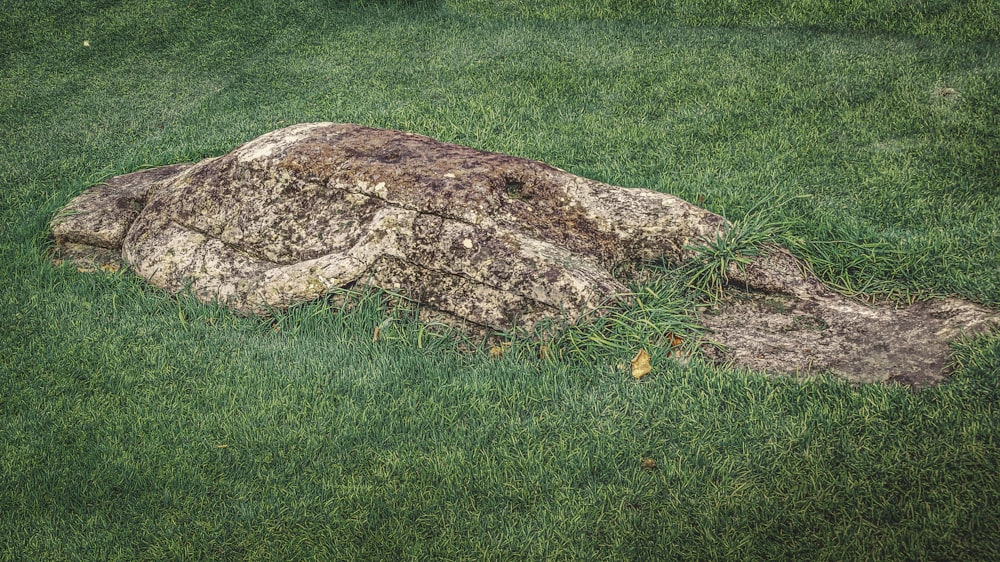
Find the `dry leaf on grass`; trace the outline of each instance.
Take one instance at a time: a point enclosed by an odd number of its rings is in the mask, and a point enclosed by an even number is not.
[[[667,332],[666,337],[671,347],[672,348],[680,346],[683,342],[682,338],[676,334],[672,332]]]
[[[641,349],[631,361],[631,370],[633,378],[640,380],[651,371],[650,356],[645,349]]]
[[[680,336],[672,332],[668,332],[666,336],[670,346],[670,350],[667,355],[672,359],[678,363],[684,365],[688,363],[690,359],[690,353],[680,348],[684,341]]]

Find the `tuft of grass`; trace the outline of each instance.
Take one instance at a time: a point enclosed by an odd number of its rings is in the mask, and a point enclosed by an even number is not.
[[[626,304],[617,303],[595,312],[592,317],[581,319],[578,323],[563,330],[545,343],[549,356],[576,363],[610,365],[620,372],[639,349],[644,349],[652,355],[654,362],[662,363],[673,355],[674,360],[688,355],[696,348],[702,331],[695,321],[694,303],[688,296],[675,275],[668,271],[653,272],[653,278],[633,289]]]
[[[754,257],[759,256],[766,245],[773,243],[776,229],[775,225],[767,223],[759,212],[742,219],[729,223],[721,234],[714,239],[698,244],[689,245],[686,249],[695,254],[681,267],[686,287],[709,301],[720,299],[734,269],[745,273],[745,267],[751,263]]]

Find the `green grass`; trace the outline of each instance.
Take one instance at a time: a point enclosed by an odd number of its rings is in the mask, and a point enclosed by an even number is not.
[[[200,2],[0,2],[0,460],[0,560],[569,558],[652,559],[1000,559],[1000,336],[957,343],[956,374],[947,385],[914,393],[898,387],[854,387],[829,379],[802,381],[672,361],[662,330],[698,337],[684,309],[692,304],[669,278],[636,289],[639,301],[596,324],[564,332],[558,352],[539,360],[537,347],[519,341],[497,359],[474,340],[458,346],[371,293],[352,294],[343,310],[322,302],[267,320],[248,319],[150,289],[128,274],[92,275],[49,264],[47,222],[71,197],[111,174],[220,154],[264,132],[295,122],[330,120],[404,129],[467,145],[535,158],[596,180],[671,192],[751,226],[749,240],[763,232],[809,262],[817,273],[844,292],[903,301],[950,293],[1000,307],[1000,49],[996,2],[658,2],[480,1]],[[649,346],[655,371],[637,384],[624,368],[638,346]],[[728,246],[708,257],[731,259]]]
[[[915,0],[906,2],[894,0],[547,0],[457,0],[445,3],[493,17],[516,16],[562,21],[577,20],[645,21],[696,26],[778,29],[808,29],[900,35],[910,37],[930,37],[937,41],[954,42],[997,39],[1000,35],[1000,13],[994,0]]]

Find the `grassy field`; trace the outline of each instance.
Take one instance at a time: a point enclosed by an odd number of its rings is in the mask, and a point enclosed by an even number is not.
[[[958,343],[951,383],[915,393],[898,386],[854,386],[823,378],[800,381],[665,359],[653,348],[654,372],[638,384],[624,371],[635,339],[607,347],[581,330],[582,353],[540,361],[526,345],[493,359],[486,349],[463,351],[370,294],[352,295],[349,313],[318,302],[274,319],[248,319],[150,289],[128,274],[86,274],[50,262],[47,224],[53,213],[86,187],[114,174],[225,153],[244,141],[287,124],[324,120],[403,129],[470,146],[534,158],[603,182],[669,191],[736,220],[752,215],[841,292],[902,301],[951,294],[1000,308],[1000,7],[995,0],[828,2],[470,0],[353,2],[0,0],[0,555],[1,560],[616,559],[1000,560],[1000,335]],[[375,343],[371,334],[388,316],[396,319]],[[656,307],[686,306],[667,294]]]

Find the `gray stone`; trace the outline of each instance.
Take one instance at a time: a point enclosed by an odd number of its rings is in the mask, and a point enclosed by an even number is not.
[[[895,382],[914,387],[926,387],[945,381],[950,371],[950,343],[960,337],[980,335],[996,328],[1000,315],[985,307],[957,298],[935,299],[901,307],[886,303],[874,305],[830,291],[787,251],[775,248],[747,267],[745,272],[730,271],[730,279],[743,278],[753,290],[730,286],[725,297],[701,315],[701,323],[708,331],[703,351],[707,357],[716,361],[766,372],[803,376],[833,374],[857,383]]]

